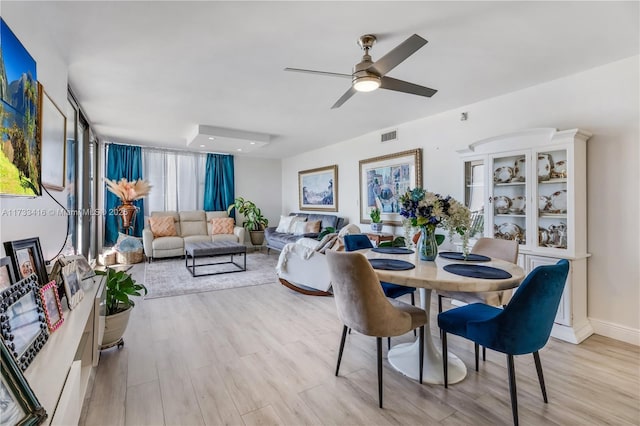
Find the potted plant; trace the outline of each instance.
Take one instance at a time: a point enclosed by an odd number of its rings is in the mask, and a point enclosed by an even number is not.
[[[264,241],[264,230],[268,224],[268,219],[264,216],[259,208],[253,202],[237,196],[233,204],[229,205],[227,211],[230,216],[232,210],[235,208],[238,213],[244,216],[243,227],[249,232],[251,243],[258,246],[262,245]]]
[[[373,208],[372,208],[370,212],[371,224],[371,228],[372,232],[376,233],[380,233],[382,231],[383,225],[382,221],[381,220],[381,213],[379,208],[375,207]]]
[[[130,274],[125,271],[116,271],[108,267],[106,271],[95,271],[99,275],[106,275],[106,307],[105,330],[101,346],[106,348],[115,344],[121,345],[121,339],[126,329],[132,308],[136,305],[131,296],[140,296],[147,294],[147,288],[142,284],[136,282]]]

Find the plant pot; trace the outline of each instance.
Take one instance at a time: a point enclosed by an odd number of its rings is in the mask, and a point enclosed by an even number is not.
[[[372,232],[377,233],[381,233],[383,228],[383,223],[381,222],[377,223],[372,223],[370,224]]]
[[[264,232],[265,231],[262,230],[258,231],[249,231],[250,235],[250,240],[253,246],[262,246],[264,241]]]
[[[105,327],[104,334],[101,346],[108,346],[117,342],[123,335],[127,327],[132,307],[122,312],[116,314],[105,316]]]

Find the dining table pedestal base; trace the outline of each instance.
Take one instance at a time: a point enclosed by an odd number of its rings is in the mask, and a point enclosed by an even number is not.
[[[388,353],[388,361],[396,370],[413,379],[419,380],[419,340],[416,339],[413,343],[404,343],[393,346]],[[442,362],[442,352],[434,344],[429,324],[425,325],[424,344],[423,382],[431,384],[444,384],[444,378]],[[449,352],[448,357],[448,383],[453,384],[462,381],[466,376],[467,369],[464,363],[455,355]],[[429,318],[430,311],[431,289],[420,288],[421,302],[422,307],[426,312]]]

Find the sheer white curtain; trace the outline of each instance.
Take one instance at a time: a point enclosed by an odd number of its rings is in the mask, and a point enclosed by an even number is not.
[[[145,213],[149,214],[153,211],[160,211],[173,210],[182,211],[203,209],[204,185],[206,154],[175,151],[169,151],[142,147],[143,175],[153,187],[150,194],[145,199]]]

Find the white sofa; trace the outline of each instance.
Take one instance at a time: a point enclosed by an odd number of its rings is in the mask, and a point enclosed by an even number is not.
[[[287,287],[302,293],[312,295],[331,295],[331,284],[328,263],[324,254],[316,251],[319,241],[309,238],[301,238],[296,243],[287,243],[281,251],[276,270],[280,282]],[[360,228],[352,224],[348,224],[341,229],[338,235],[338,241],[330,250],[341,249],[341,240],[344,235],[361,233]]]
[[[143,232],[143,243],[145,255],[150,262],[155,258],[159,258],[180,256],[184,256],[184,243],[189,242],[220,241],[230,241],[237,242],[241,244],[245,244],[245,231],[244,227],[234,226],[234,234],[221,234],[211,235],[212,230],[211,219],[216,218],[228,218],[227,211],[211,211],[197,210],[180,212],[174,211],[163,211],[151,212],[150,217],[166,216],[170,216],[174,218],[174,223],[176,230],[176,236],[155,237],[152,232],[147,223]]]

